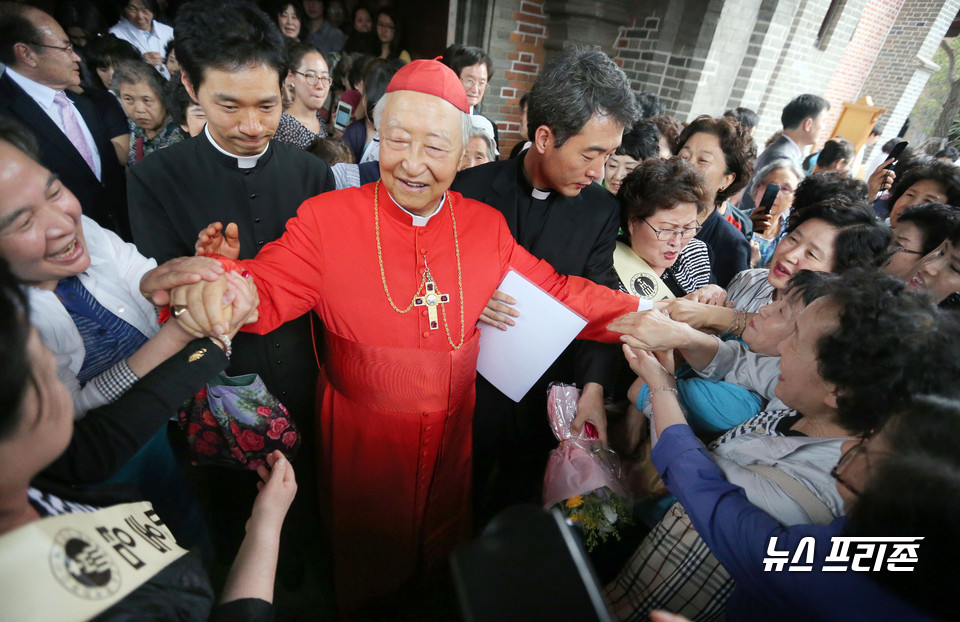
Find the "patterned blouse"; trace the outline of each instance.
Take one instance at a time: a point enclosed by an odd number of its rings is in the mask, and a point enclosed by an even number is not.
[[[128,166],[133,166],[138,163],[150,153],[169,146],[183,140],[186,136],[180,126],[170,117],[167,123],[161,131],[152,139],[147,138],[145,130],[128,119],[128,126],[130,130],[130,145],[128,155]]]
[[[320,125],[320,133],[314,133],[302,124],[295,118],[286,112],[283,113],[275,134],[274,139],[294,146],[302,150],[308,149],[313,142],[326,136],[325,124],[318,111],[317,118]]]

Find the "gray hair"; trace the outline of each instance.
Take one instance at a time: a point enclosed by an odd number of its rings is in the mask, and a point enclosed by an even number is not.
[[[467,113],[460,111],[460,129],[461,147],[465,147],[467,142],[471,136],[473,129],[473,125]],[[394,93],[386,93],[380,98],[375,106],[373,113],[373,120],[375,129],[379,132],[383,115],[387,102]]]
[[[764,178],[775,170],[784,169],[790,170],[797,178],[798,182],[804,180],[804,174],[794,161],[786,158],[780,158],[772,161],[757,171],[756,178],[755,176],[757,186],[762,182]]]
[[[626,128],[632,127],[638,115],[637,103],[628,79],[620,67],[597,46],[571,46],[562,53],[549,60],[537,78],[529,94],[528,105],[528,135],[532,141],[536,130],[543,125],[548,126],[555,136],[555,146],[560,147],[568,139],[577,134],[591,118],[597,115],[611,117]]]
[[[166,82],[158,71],[150,64],[142,60],[121,60],[116,66],[112,79],[112,90],[119,92],[121,84],[135,85],[143,83],[148,85],[154,92],[158,99],[168,109],[166,94]]]
[[[471,126],[467,134],[467,137],[464,143],[465,148],[467,143],[472,138],[479,137],[483,139],[486,146],[488,160],[492,162],[497,160],[497,155],[494,143],[486,132],[482,129],[471,124]]]

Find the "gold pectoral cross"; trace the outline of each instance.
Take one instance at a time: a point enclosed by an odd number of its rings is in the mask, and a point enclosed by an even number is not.
[[[439,293],[436,288],[436,285],[427,269],[427,279],[424,285],[426,295],[414,297],[414,306],[427,306],[429,325],[431,330],[436,330],[439,326],[437,312],[438,305],[447,303],[449,300],[449,295]]]

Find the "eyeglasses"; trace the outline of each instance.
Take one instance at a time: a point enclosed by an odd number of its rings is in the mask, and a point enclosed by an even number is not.
[[[852,447],[842,454],[839,460],[830,473],[831,477],[843,485],[852,493],[856,496],[860,496],[861,491],[842,478],[841,473],[854,459],[858,455],[866,451],[864,444],[868,437],[863,437]]]
[[[889,250],[893,253],[897,253],[900,252],[910,254],[921,255],[925,254],[921,251],[918,251],[906,248],[899,244],[890,244]]]
[[[482,91],[488,86],[488,82],[484,81],[477,81],[471,78],[466,79],[461,81],[467,91],[475,87]]]
[[[689,239],[694,237],[702,228],[701,226],[692,227],[680,229],[667,229],[659,230],[655,228],[646,221],[644,218],[643,222],[654,231],[658,240],[668,240],[676,238]]]
[[[64,46],[49,45],[47,44],[35,43],[30,45],[34,46],[54,49],[64,51],[68,54],[74,54],[74,47],[72,43],[68,43]]]
[[[293,71],[293,73],[303,76],[306,82],[311,86],[315,86],[319,83],[323,84],[323,86],[328,86],[332,84],[332,78],[328,76],[320,76],[310,73],[304,73],[297,71]]]

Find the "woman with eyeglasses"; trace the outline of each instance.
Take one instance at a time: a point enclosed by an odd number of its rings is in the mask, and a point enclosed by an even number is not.
[[[294,94],[292,104],[282,115],[274,137],[278,141],[290,144],[304,151],[317,140],[326,136],[326,128],[322,116],[322,111],[332,83],[328,65],[322,53],[314,46],[306,42],[293,45],[288,49],[289,67],[286,82],[292,85]]]
[[[955,227],[942,242],[932,251],[919,260],[911,270],[908,286],[912,288],[929,292],[941,306],[953,309],[960,308],[960,227]]]
[[[890,259],[883,269],[888,273],[904,281],[910,280],[916,273],[916,265],[919,260],[933,251],[940,245],[950,232],[960,226],[960,208],[940,203],[929,203],[909,207],[899,216],[897,229],[893,230],[890,250],[892,254]]]
[[[693,237],[701,230],[698,218],[707,211],[706,202],[709,194],[703,178],[693,166],[680,159],[663,160],[652,158],[640,163],[623,181],[617,196],[621,206],[621,223],[624,239],[618,243],[615,255],[615,265],[623,291],[655,300],[673,296],[682,296],[711,282],[710,258],[706,243]],[[644,262],[660,282],[652,285],[664,295],[654,295],[649,283],[633,281],[629,270],[616,260],[621,256]]]
[[[960,345],[960,319],[933,306],[928,297],[908,291],[902,283],[872,270],[862,270],[828,280],[820,296],[801,312],[790,334],[779,344],[781,375],[774,391],[788,410],[766,411],[729,431],[705,448],[693,433],[678,402],[671,350],[653,353],[643,350],[657,334],[625,335],[625,353],[633,370],[651,388],[647,398],[653,411],[653,463],[677,501],[606,592],[619,620],[642,620],[650,607],[662,607],[704,620],[721,614],[725,603],[729,620],[920,619],[908,606],[876,589],[868,589],[850,578],[861,573],[814,573],[763,572],[770,537],[794,533],[842,535],[843,522],[834,519],[850,511],[855,494],[864,490],[860,461],[869,453],[886,449],[874,440],[859,442],[923,394],[953,395],[960,364],[954,353]],[[670,539],[670,525],[678,521],[699,536],[674,543],[666,564],[656,549]],[[831,576],[849,588],[819,592]],[[816,555],[820,561],[831,552],[828,538]],[[892,532],[859,535],[928,535]],[[685,356],[696,348],[680,347]],[[611,330],[631,332],[611,324]]]
[[[375,30],[380,46],[379,59],[393,59],[398,58],[406,62],[411,62],[411,57],[407,50],[403,48],[402,29],[395,9],[385,7],[378,10],[375,20]]]

